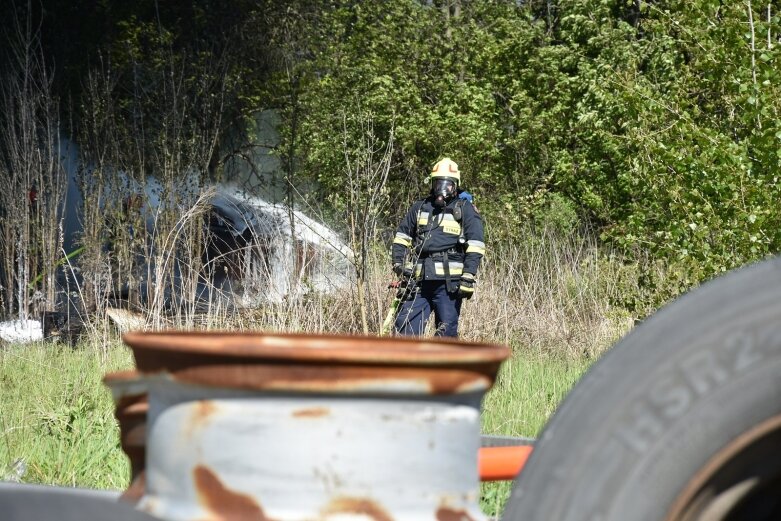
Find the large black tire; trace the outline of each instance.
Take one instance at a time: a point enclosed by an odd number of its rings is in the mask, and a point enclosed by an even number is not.
[[[0,482],[0,520],[5,521],[160,521],[136,509],[129,504],[119,500],[119,492],[113,494],[107,491],[27,484],[7,483]]]
[[[574,387],[539,436],[530,459],[516,482],[502,519],[517,521],[567,521],[584,520],[619,521],[781,519],[781,260],[775,259],[729,273],[685,295],[648,319],[613,347]]]

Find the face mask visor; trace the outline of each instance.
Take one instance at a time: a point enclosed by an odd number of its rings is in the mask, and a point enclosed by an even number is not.
[[[444,178],[438,178],[433,180],[432,185],[432,193],[435,197],[440,196],[446,199],[452,198],[455,194],[456,190],[456,186],[454,181],[450,179]]]

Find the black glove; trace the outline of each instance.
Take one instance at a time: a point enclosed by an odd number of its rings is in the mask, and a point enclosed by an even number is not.
[[[474,275],[469,273],[462,273],[459,284],[458,293],[459,297],[464,299],[468,299],[472,297],[474,293],[474,289],[475,279]]]

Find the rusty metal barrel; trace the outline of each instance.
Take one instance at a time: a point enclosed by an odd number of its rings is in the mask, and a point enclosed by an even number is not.
[[[433,339],[287,334],[197,332],[132,332],[122,337],[132,350],[148,394],[145,491],[137,507],[157,517],[170,520],[243,519],[286,521],[319,520],[481,520],[477,455],[480,443],[480,406],[483,395],[492,386],[501,362],[509,356],[509,348],[495,345]]]
[[[102,381],[111,391],[115,406],[115,414],[120,430],[120,444],[130,461],[130,486],[121,497],[131,503],[137,501],[143,493],[144,472],[146,445],[146,425],[148,409],[148,401],[146,383],[142,375],[135,370],[107,373]]]

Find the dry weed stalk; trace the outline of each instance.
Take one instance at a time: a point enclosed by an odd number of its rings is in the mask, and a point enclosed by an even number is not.
[[[488,339],[541,352],[558,352],[562,354],[595,357],[630,328],[633,319],[612,304],[620,299],[622,288],[618,285],[621,263],[602,254],[594,240],[575,235],[563,238],[547,230],[536,236],[532,235],[512,245],[503,245],[491,252],[482,271],[478,293],[465,309],[463,330],[468,337]]]
[[[600,253],[595,241],[577,236],[563,238],[545,231],[540,235],[527,237],[513,245],[500,245],[493,249],[482,269],[476,296],[464,304],[461,329],[464,339],[507,344],[521,350],[567,357],[596,357],[632,326],[632,317],[612,304],[619,298],[622,263]],[[311,293],[302,297],[210,318],[209,327],[218,329],[363,334],[362,316],[351,287],[332,293]],[[367,291],[371,298],[371,312],[366,316],[369,332],[377,332],[393,295],[386,287],[390,279],[387,256],[376,247],[368,258]]]
[[[89,78],[82,131],[78,138],[81,148],[80,187],[84,202],[81,269],[85,298],[83,306],[93,316],[101,317],[106,307],[118,299],[143,312],[155,327],[165,327],[165,315],[182,315],[189,327],[195,324],[197,290],[204,272],[204,221],[209,199],[213,194],[202,191],[220,128],[224,86],[219,64],[214,64],[214,70],[193,72],[186,61],[167,56],[167,61],[157,69],[144,68],[141,64],[134,64],[132,71],[143,71],[145,77],[133,79],[133,95],[118,105],[116,73],[108,67],[93,71]],[[156,89],[149,89],[149,82],[156,84]]]
[[[40,46],[40,27],[33,27],[29,18],[24,22],[13,18],[5,27],[8,40],[4,48],[13,66],[4,71],[0,80],[0,102],[2,106],[0,121],[0,179],[2,186],[0,193],[0,281],[2,285],[2,309],[4,313],[22,319],[39,315],[44,309],[52,309],[55,301],[55,276],[62,243],[59,230],[67,180],[61,167],[58,104],[52,93],[50,72]]]
[[[369,334],[369,320],[371,301],[369,297],[369,275],[371,248],[377,241],[377,231],[380,220],[387,211],[389,203],[387,184],[393,153],[394,130],[391,125],[387,138],[379,138],[375,132],[373,119],[370,114],[359,113],[357,124],[361,138],[357,147],[350,147],[347,115],[343,115],[343,147],[345,159],[345,173],[347,193],[345,198],[349,239],[353,254],[352,263],[355,270],[357,302],[363,333]]]

